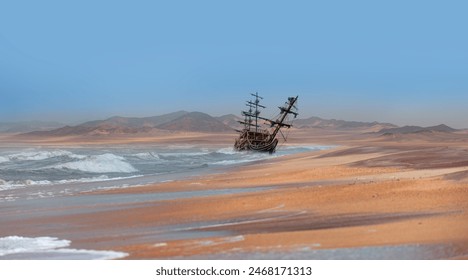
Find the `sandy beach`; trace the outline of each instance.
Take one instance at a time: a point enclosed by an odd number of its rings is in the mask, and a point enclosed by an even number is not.
[[[296,154],[258,161],[223,169],[216,173],[148,185],[84,193],[54,204],[39,204],[17,209],[2,205],[2,219],[1,236],[54,236],[72,241],[73,248],[93,250],[109,250],[127,253],[126,259],[355,259],[468,259],[468,143],[464,134],[449,141],[443,137],[430,137],[430,141],[421,136],[405,139],[384,139],[376,136],[348,134],[323,135],[312,140],[316,136],[297,133],[289,144],[326,144],[336,146],[330,149]],[[216,138],[206,133],[179,138],[179,142],[201,145],[229,145],[229,134]],[[129,143],[151,142],[155,139],[135,139]],[[172,137],[158,138],[160,143],[173,142]],[[67,141],[50,141],[60,145],[80,143]],[[118,199],[118,203],[110,203],[111,199]],[[122,142],[118,139],[109,144]]]
[[[227,1],[2,1],[0,29],[0,260],[9,260],[169,260],[211,260],[255,260],[302,260],[294,272],[313,267],[314,280],[374,276],[432,279],[456,275],[468,275],[468,264],[463,272],[442,266],[437,272],[429,262],[410,267],[412,274],[394,261],[380,267],[366,262],[360,271],[332,262],[329,272],[307,260],[468,260],[468,71],[468,37],[463,35],[468,25],[468,1]],[[278,262],[260,262],[251,275],[272,276],[271,265],[278,277]],[[39,276],[34,266],[11,267],[18,272],[6,278],[20,278],[23,271]],[[99,266],[100,274],[80,278],[115,278]],[[60,277],[87,269],[73,264]],[[148,270],[149,277],[158,276],[159,261]],[[142,278],[128,269],[130,278]],[[226,261],[225,268],[237,263]],[[330,272],[343,272],[338,278]]]

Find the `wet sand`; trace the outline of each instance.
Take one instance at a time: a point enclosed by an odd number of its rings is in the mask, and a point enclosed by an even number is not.
[[[449,142],[428,141],[421,139],[406,141],[383,140],[375,137],[355,137],[344,146],[344,138],[334,136],[323,137],[321,143],[341,145],[331,150],[299,154],[263,161],[225,170],[221,173],[138,187],[81,194],[71,198],[75,203],[57,200],[49,205],[19,209],[2,209],[3,213],[14,216],[21,212],[17,219],[4,219],[0,235],[53,236],[71,240],[76,248],[121,251],[129,254],[128,259],[233,259],[312,259],[468,259],[468,161],[468,144],[462,139]],[[211,138],[195,138],[200,143],[209,143]]]

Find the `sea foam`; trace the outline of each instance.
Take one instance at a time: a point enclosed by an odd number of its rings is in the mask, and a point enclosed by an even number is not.
[[[52,181],[46,180],[35,180],[37,181],[26,179],[28,180],[7,181],[0,179],[0,191],[16,189],[31,186],[57,185],[60,184],[80,183],[99,182],[112,180],[125,179],[129,178],[140,177],[138,175],[134,176],[109,178],[107,175],[101,175],[99,176],[90,178],[70,179]]]
[[[156,160],[160,159],[159,155],[155,153],[151,152],[148,152],[144,153],[138,153],[134,155],[134,157],[145,160]]]
[[[215,152],[228,155],[232,155],[238,153],[234,148],[223,148],[219,149]]]
[[[81,155],[77,155],[69,151],[59,150],[54,150],[52,151],[38,151],[24,152],[13,154],[8,156],[7,159],[11,161],[35,161],[44,160],[49,158],[60,157],[66,157],[74,159],[81,159],[85,157]],[[1,159],[0,157],[0,161],[1,163]]]
[[[47,193],[52,192],[56,195],[64,195],[60,192],[63,188],[72,189],[71,193],[94,189],[91,182],[116,181],[95,186],[106,188],[112,188],[125,186],[129,184],[136,185],[151,183],[156,181],[165,180],[168,175],[170,180],[178,176],[184,176],[185,172],[192,174],[198,170],[228,166],[269,159],[286,155],[330,148],[330,146],[290,146],[286,145],[278,147],[277,153],[273,154],[244,151],[236,151],[231,147],[201,148],[182,146],[178,147],[160,147],[104,148],[93,149],[89,148],[53,149],[34,148],[22,150],[0,150],[0,190],[4,196],[3,201],[7,201],[6,196],[25,198],[31,198],[30,193],[22,189],[29,189],[34,193]],[[128,179],[135,177],[143,177],[141,181],[134,180],[118,182],[121,179]],[[58,186],[51,189],[51,185]]]
[[[0,238],[0,255],[1,259],[114,259],[126,257],[128,254],[122,252],[108,251],[86,250],[68,248],[72,242],[68,240],[62,240],[55,237],[32,237],[10,236]]]
[[[125,161],[123,157],[108,153],[107,154],[87,156],[85,158],[78,161],[74,161],[61,164],[54,165],[53,168],[60,169],[69,169],[76,170],[93,173],[130,173],[139,171],[132,166],[132,165]]]

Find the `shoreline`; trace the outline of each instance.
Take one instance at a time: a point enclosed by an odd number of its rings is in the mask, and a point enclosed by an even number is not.
[[[0,236],[53,236],[72,241],[72,247],[90,250],[109,250],[128,253],[127,259],[269,259],[273,258],[322,259],[408,259],[468,259],[468,189],[466,183],[468,164],[463,164],[468,143],[458,142],[441,147],[438,143],[376,143],[363,141],[326,150],[289,155],[228,168],[221,174],[207,174],[186,179],[121,189],[95,191],[74,196],[79,201],[91,196],[95,198],[94,204],[77,206],[88,208],[83,213],[67,206],[43,207],[43,213],[25,212],[20,221],[4,220]],[[160,195],[183,193],[197,190],[201,195],[190,194],[169,200],[155,199]],[[119,196],[120,203],[106,204],[106,197]],[[137,196],[146,197],[142,201],[127,199]],[[227,194],[225,190],[240,190]]]

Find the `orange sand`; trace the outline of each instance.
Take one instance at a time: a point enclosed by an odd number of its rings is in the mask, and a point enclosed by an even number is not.
[[[261,162],[233,169],[225,173],[148,186],[100,192],[104,194],[145,193],[211,189],[272,187],[258,192],[172,200],[163,202],[129,203],[126,209],[108,210],[84,214],[50,217],[34,222],[42,224],[69,223],[83,232],[98,228],[107,234],[83,238],[76,232],[75,246],[82,248],[107,249],[129,252],[129,259],[201,257],[205,254],[239,252],[267,252],[271,250],[281,250],[285,252],[306,246],[320,249],[411,244],[445,244],[460,253],[450,258],[468,258],[468,184],[465,179],[468,166],[465,157],[468,145],[464,140],[447,142],[444,138],[440,142],[423,139],[412,139],[401,141],[353,136],[347,145],[330,150],[293,155]],[[158,227],[201,222],[212,225],[207,227],[199,226],[197,231],[222,231],[229,232],[228,236],[206,237],[190,237],[169,241],[148,238],[141,240],[132,235],[118,234],[124,229]],[[206,135],[189,135],[190,143],[206,143],[217,142]],[[327,135],[322,138],[322,143],[343,143],[346,136]],[[161,139],[161,144],[172,139]]]

